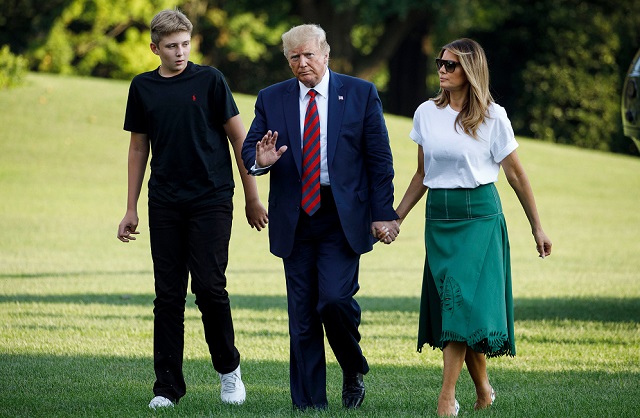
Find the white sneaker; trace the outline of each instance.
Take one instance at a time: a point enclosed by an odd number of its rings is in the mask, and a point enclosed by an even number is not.
[[[234,371],[226,374],[222,374],[218,373],[221,381],[221,399],[224,403],[241,405],[245,401],[246,395],[245,387],[241,379],[240,365]]]
[[[162,408],[174,407],[174,402],[162,396],[156,396],[150,401],[149,406],[149,408],[153,409]]]

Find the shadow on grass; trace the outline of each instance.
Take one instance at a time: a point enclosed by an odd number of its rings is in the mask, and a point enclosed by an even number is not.
[[[57,272],[12,273],[4,273],[0,274],[0,279],[29,279],[52,278],[92,277],[128,276],[135,276],[137,275],[149,277],[153,277],[153,270],[132,270],[130,271],[79,271]],[[275,268],[266,268],[262,266],[254,268],[227,268],[226,275],[252,275],[279,274],[283,274],[283,270],[281,267]]]
[[[90,271],[64,272],[48,272],[26,273],[6,273],[0,274],[0,279],[28,279],[51,278],[91,277],[100,277],[132,275],[147,275],[152,277],[153,273],[151,270],[134,270],[132,271],[98,271],[100,272]]]
[[[185,360],[184,366],[187,394],[174,409],[152,413],[146,406],[153,395],[151,389],[154,379],[151,359],[105,356],[0,355],[0,373],[3,377],[3,389],[0,393],[0,416],[56,417],[91,416],[125,417],[152,416],[280,417],[285,416],[322,416],[395,417],[433,416],[441,380],[441,366],[394,366],[373,364],[365,379],[367,394],[362,408],[357,411],[346,411],[340,406],[341,372],[334,360],[329,363],[327,373],[328,411],[302,414],[293,412],[289,395],[288,363],[281,361],[252,361],[248,352],[242,364],[248,399],[243,406],[223,405],[219,399],[219,382],[208,359]],[[498,394],[496,402],[490,411],[474,413],[473,416],[494,416],[498,417],[599,416],[633,417],[638,411],[630,407],[629,401],[640,397],[639,374],[630,372],[584,371],[525,371],[490,366],[492,383]],[[464,415],[471,413],[475,396],[471,380],[465,371],[457,384],[457,395]]]
[[[548,320],[561,319],[587,321],[616,322],[640,322],[640,298],[618,298],[604,297],[600,298],[590,297],[583,298],[519,298],[514,301],[515,320]]]
[[[574,320],[612,322],[640,322],[640,298],[617,298],[604,297],[600,298],[520,298],[515,300],[515,320]],[[101,304],[119,306],[152,306],[154,296],[150,294],[74,294],[48,295],[17,294],[19,295],[0,295],[0,303],[95,304]],[[418,297],[375,297],[356,297],[364,312],[418,312],[420,302]],[[283,310],[287,308],[286,295],[269,295],[265,296],[253,295],[231,294],[232,309],[266,310],[270,309]],[[187,298],[187,304],[193,304],[194,297],[190,293]]]

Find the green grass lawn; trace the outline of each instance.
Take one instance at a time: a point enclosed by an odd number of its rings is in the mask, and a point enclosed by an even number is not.
[[[141,233],[137,241],[125,245],[116,239],[117,226],[125,211],[128,134],[121,129],[129,82],[30,74],[26,87],[0,92],[0,311],[2,326],[0,330],[0,417],[100,416],[235,416],[275,417],[292,415],[288,384],[288,337],[285,289],[281,261],[268,253],[267,233],[254,231],[244,221],[242,189],[238,187],[228,278],[243,373],[248,393],[245,405],[237,407],[220,404],[219,383],[208,356],[198,312],[190,294],[186,316],[185,374],[189,392],[175,409],[154,413],[146,407],[152,396],[152,316],[153,282],[146,221],[146,198],[140,199]],[[519,138],[519,153],[532,182],[545,229],[554,243],[552,258],[538,259],[525,215],[503,177],[498,183],[510,232],[515,301],[517,357],[489,359],[490,378],[497,392],[496,404],[489,411],[471,412],[475,396],[470,378],[464,371],[457,386],[462,416],[529,417],[637,417],[640,400],[640,159],[573,148]],[[329,411],[305,415],[387,417],[434,416],[441,377],[441,352],[428,349],[416,353],[417,322],[423,260],[423,206],[421,202],[403,225],[399,240],[388,247],[380,244],[362,258],[359,301],[363,309],[362,345],[370,364],[365,405],[358,411],[344,411],[340,405],[341,374],[334,357],[328,352]],[[387,116],[396,170],[396,203],[400,199],[416,166],[417,148],[409,138],[411,119]],[[237,99],[245,125],[251,124],[254,97],[238,95]],[[258,179],[265,206],[269,179]]]

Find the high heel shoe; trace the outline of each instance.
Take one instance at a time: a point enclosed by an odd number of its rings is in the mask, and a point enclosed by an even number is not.
[[[490,396],[491,402],[487,405],[481,408],[478,407],[478,403],[477,401],[474,405],[474,410],[477,410],[487,408],[493,405],[494,401],[495,401],[496,395],[494,388],[492,386]]]
[[[459,411],[460,409],[460,405],[456,398],[455,400],[454,398],[455,402],[455,411],[453,414],[449,414],[443,415],[438,414],[438,416],[458,416]]]

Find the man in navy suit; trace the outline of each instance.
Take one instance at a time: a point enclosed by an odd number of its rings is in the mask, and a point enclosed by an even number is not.
[[[354,298],[358,288],[359,256],[371,250],[376,239],[392,242],[400,231],[393,208],[393,167],[388,135],[377,90],[371,82],[336,73],[328,69],[330,48],[324,30],[316,25],[300,25],[282,35],[284,54],[295,77],[260,91],[255,106],[255,116],[241,152],[244,163],[252,175],[270,173],[269,222],[270,251],[283,259],[287,290],[290,342],[290,380],[292,403],[298,409],[327,409],[324,333],[343,371],[343,406],[357,409],[362,403],[365,392],[363,376],[370,369],[359,345],[361,309]],[[312,143],[312,137],[320,139],[314,156],[307,156],[305,142]],[[308,187],[306,177],[317,183]],[[308,172],[319,165],[315,175]]]

